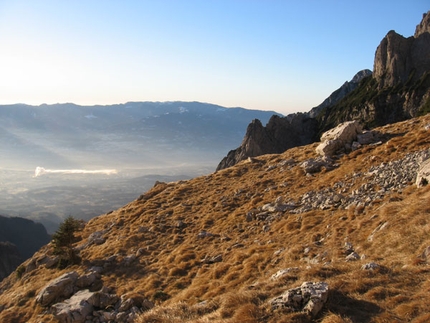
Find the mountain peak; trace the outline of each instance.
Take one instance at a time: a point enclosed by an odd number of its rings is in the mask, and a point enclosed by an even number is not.
[[[421,22],[417,25],[414,37],[417,38],[421,35],[425,33],[430,33],[430,11],[427,11],[429,12],[423,14],[423,17]]]
[[[374,76],[377,80],[379,89],[390,87],[400,84],[405,84],[407,81],[412,82],[416,81],[430,70],[430,11],[426,14],[424,14],[421,22],[416,28],[415,35],[410,37],[406,38],[392,30],[384,37],[377,49],[375,54],[374,69]]]

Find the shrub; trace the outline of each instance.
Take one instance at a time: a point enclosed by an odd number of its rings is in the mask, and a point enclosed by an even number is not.
[[[21,265],[17,267],[16,271],[16,275],[18,279],[22,279],[21,278],[25,271],[25,267],[22,265]]]

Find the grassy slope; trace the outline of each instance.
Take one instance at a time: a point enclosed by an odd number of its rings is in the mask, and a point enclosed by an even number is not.
[[[430,318],[430,268],[427,261],[418,257],[430,243],[430,186],[418,189],[412,184],[402,191],[396,191],[364,208],[316,210],[299,215],[285,213],[273,222],[266,233],[263,229],[264,222],[246,222],[246,213],[282,196],[287,200],[297,201],[301,195],[311,190],[320,190],[340,180],[348,180],[354,173],[367,171],[371,166],[402,158],[406,153],[430,148],[430,131],[423,128],[430,123],[430,115],[377,129],[391,139],[378,146],[367,146],[340,158],[339,167],[331,171],[323,171],[312,177],[305,176],[299,165],[301,161],[314,157],[316,144],[289,150],[283,154],[261,156],[258,163],[243,162],[222,171],[190,180],[157,185],[139,199],[111,213],[92,219],[80,234],[82,239],[77,245],[81,245],[92,232],[102,230],[116,223],[106,235],[107,240],[104,244],[91,246],[82,251],[83,265],[61,271],[40,267],[18,279],[13,274],[1,284],[9,288],[0,295],[0,303],[11,308],[0,312],[0,322],[54,322],[52,317],[35,304],[34,297],[45,284],[62,273],[71,270],[83,271],[89,264],[116,254],[117,260],[140,251],[142,255],[129,266],[115,266],[103,276],[104,285],[115,288],[117,294],[137,293],[158,303],[154,309],[142,315],[138,322],[310,322],[311,319],[300,313],[271,312],[266,301],[305,281],[327,281],[330,287],[329,300],[316,322],[428,322]],[[349,241],[360,255],[364,254],[367,259],[345,263],[344,243]],[[276,281],[269,280],[271,275],[280,269],[299,266],[299,271],[291,273]],[[372,260],[382,266],[375,271],[362,271],[361,266]],[[202,259],[222,254],[223,261],[212,264],[202,264]],[[367,238],[383,222],[388,222],[385,228],[375,233],[372,242]],[[197,234],[203,230],[213,233],[213,237],[197,238]],[[296,163],[292,166],[278,166],[281,162],[292,158]],[[186,224],[184,229],[177,228],[178,220]],[[43,255],[49,249],[42,249],[35,257]],[[310,262],[316,255],[318,263]],[[356,188],[365,182],[356,182]],[[308,246],[311,252],[303,253]]]

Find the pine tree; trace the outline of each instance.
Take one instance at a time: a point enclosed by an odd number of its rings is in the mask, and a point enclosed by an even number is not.
[[[79,259],[73,249],[73,243],[76,241],[75,234],[80,228],[80,221],[69,215],[60,225],[57,231],[53,234],[52,239],[52,244],[54,249],[54,253],[61,256],[60,261],[60,267],[67,267],[67,265],[77,263]]]

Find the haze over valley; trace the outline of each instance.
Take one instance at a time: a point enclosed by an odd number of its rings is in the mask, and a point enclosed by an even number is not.
[[[121,105],[101,106],[81,106],[70,104],[44,105],[40,106],[16,105],[0,106],[0,153],[2,157],[0,167],[0,215],[19,216],[42,222],[51,233],[63,219],[69,215],[86,220],[119,207],[133,200],[152,186],[156,180],[167,181],[185,179],[212,172],[217,163],[228,150],[240,144],[248,124],[252,119],[257,118],[265,122],[276,112],[249,110],[238,108],[225,108],[220,106],[195,102],[132,102]]]

